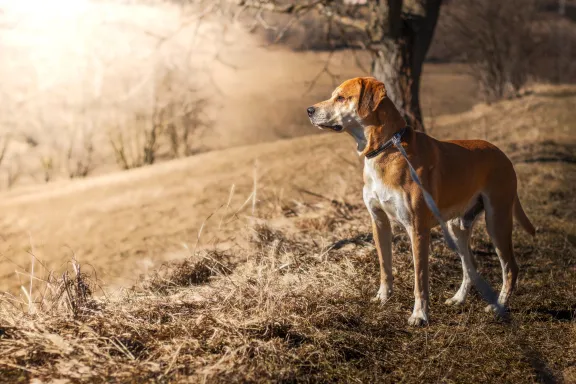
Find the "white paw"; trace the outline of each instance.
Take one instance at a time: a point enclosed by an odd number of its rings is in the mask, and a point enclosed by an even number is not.
[[[488,313],[496,312],[497,308],[495,305],[491,304],[490,304],[484,308],[484,311]]]
[[[385,286],[381,286],[375,297],[370,300],[373,302],[380,302],[381,304],[385,304],[390,298],[392,294],[392,288],[389,288]]]
[[[466,299],[458,295],[456,295],[451,298],[447,299],[445,302],[446,305],[450,305],[459,306],[463,304],[464,304],[465,300]]]
[[[428,324],[428,317],[426,313],[424,311],[420,310],[416,310],[410,317],[408,320],[408,324],[411,326],[423,326]]]
[[[502,318],[506,318],[507,314],[505,307],[500,304],[491,304],[485,307],[485,312],[490,313],[494,313],[498,316]]]

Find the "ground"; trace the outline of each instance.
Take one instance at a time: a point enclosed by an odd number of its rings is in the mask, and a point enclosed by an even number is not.
[[[360,164],[349,136],[333,134],[316,135],[218,151],[127,172],[56,184],[49,190],[36,187],[2,194],[2,255],[16,262],[2,261],[2,284],[14,294],[4,294],[0,308],[0,377],[7,382],[56,379],[98,382],[296,382],[574,382],[576,378],[576,330],[574,326],[576,281],[576,201],[575,117],[576,89],[570,87],[535,86],[525,96],[491,105],[478,105],[466,112],[443,116],[427,121],[431,134],[439,138],[484,138],[500,146],[513,161],[519,177],[519,197],[538,232],[535,241],[519,229],[514,232],[515,251],[521,269],[518,287],[511,300],[509,321],[501,321],[484,312],[482,299],[473,294],[461,308],[443,305],[459,286],[462,273],[458,258],[447,249],[439,232],[433,235],[431,258],[431,324],[422,328],[408,327],[407,319],[411,311],[413,271],[407,236],[396,227],[394,239],[395,295],[384,306],[370,301],[377,291],[378,269],[367,216],[361,200]],[[482,274],[499,289],[499,263],[482,225],[474,233],[473,248]],[[21,270],[19,283],[7,273],[12,269]],[[68,272],[62,276],[63,261],[68,261]]]

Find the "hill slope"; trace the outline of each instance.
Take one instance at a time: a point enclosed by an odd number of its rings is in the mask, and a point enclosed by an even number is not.
[[[234,233],[240,225],[228,224],[220,231],[215,231],[225,212],[221,206],[226,205],[233,185],[234,189],[227,214],[236,212],[246,200],[250,200],[239,213],[251,213],[252,205],[250,198],[256,177],[257,214],[268,213],[270,204],[274,206],[283,195],[287,199],[297,197],[293,192],[296,187],[309,188],[318,192],[343,189],[349,181],[346,174],[356,174],[349,162],[355,162],[352,146],[343,136],[334,137],[322,135],[207,153],[190,158],[126,172],[55,185],[50,189],[33,189],[5,194],[0,197],[0,206],[3,212],[1,231],[3,238],[1,253],[7,258],[24,265],[30,261],[25,252],[33,247],[34,254],[52,268],[56,268],[74,253],[79,261],[93,265],[105,281],[118,277],[135,278],[134,272],[141,272],[174,256],[179,257],[184,253],[182,243],[195,244],[200,227],[213,212],[215,216],[206,223],[202,239],[206,240],[216,234],[220,239]],[[14,270],[14,265],[3,259],[1,266],[3,287],[7,281],[18,282],[13,278],[6,275]],[[311,185],[311,177],[317,178]]]

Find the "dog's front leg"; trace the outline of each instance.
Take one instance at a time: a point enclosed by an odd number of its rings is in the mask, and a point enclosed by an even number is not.
[[[428,262],[430,231],[428,228],[418,228],[414,227],[409,230],[410,234],[414,265],[415,279],[414,288],[415,302],[413,312],[408,321],[410,325],[420,326],[428,323],[429,295]]]
[[[392,257],[392,234],[390,222],[386,214],[381,210],[371,210],[373,236],[378,255],[380,268],[380,286],[376,296],[372,301],[379,301],[384,304],[389,299],[393,291]]]

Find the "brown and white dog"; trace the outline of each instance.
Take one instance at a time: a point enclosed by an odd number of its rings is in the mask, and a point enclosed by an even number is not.
[[[459,305],[463,303],[477,274],[476,267],[469,245],[473,225],[480,212],[485,211],[486,227],[498,254],[502,268],[503,284],[497,303],[505,307],[517,280],[518,267],[514,257],[512,240],[513,216],[527,232],[534,236],[535,229],[525,214],[517,196],[517,177],[511,162],[504,153],[495,146],[483,140],[460,140],[440,141],[408,127],[402,138],[402,144],[424,187],[433,197],[448,228],[458,247],[462,262],[463,280],[459,289],[446,303]],[[422,192],[410,176],[407,162],[395,147],[391,146],[371,159],[365,157],[363,198],[372,219],[373,232],[380,265],[380,287],[375,298],[383,303],[389,299],[393,289],[391,220],[404,226],[410,236],[415,270],[415,302],[413,312],[408,321],[412,326],[428,323],[429,299],[428,259],[430,230],[438,223],[425,203]],[[358,153],[362,156],[376,149],[405,127],[406,122],[386,94],[385,85],[373,78],[364,77],[347,80],[334,91],[331,98],[308,108],[307,112],[312,123],[319,128],[348,133],[356,140]],[[489,305],[487,309],[495,309]]]

